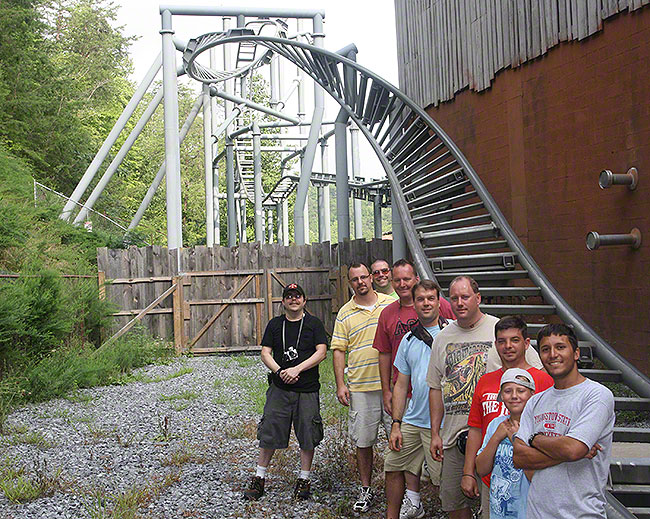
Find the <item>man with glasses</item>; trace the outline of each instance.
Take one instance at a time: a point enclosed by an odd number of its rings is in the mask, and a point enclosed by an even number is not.
[[[381,387],[378,364],[378,352],[372,346],[379,316],[382,310],[395,299],[384,294],[375,292],[372,287],[370,271],[365,264],[356,263],[348,267],[348,280],[355,294],[339,311],[336,318],[331,344],[338,399],[343,406],[350,406],[349,419],[349,433],[356,446],[357,464],[361,481],[361,489],[359,497],[353,506],[354,512],[365,512],[369,510],[374,496],[370,487],[373,461],[373,447],[377,440],[379,425],[383,424],[387,437],[390,433],[391,423],[390,417],[383,408]],[[347,386],[344,377],[346,363],[346,352],[348,381]]]
[[[286,315],[273,318],[267,325],[262,341],[261,359],[269,371],[269,384],[262,418],[258,427],[259,452],[256,473],[243,497],[248,500],[257,500],[263,495],[266,472],[275,450],[287,448],[292,424],[300,447],[300,472],[294,488],[294,498],[307,499],[310,495],[310,473],[315,448],[323,438],[323,426],[319,408],[319,379],[318,364],[326,358],[327,336],[322,322],[305,311],[306,297],[303,289],[294,282],[284,287],[282,302]]]
[[[376,292],[385,294],[397,299],[398,296],[392,284],[392,272],[388,262],[383,259],[376,259],[371,265],[371,272],[373,280],[373,287]]]

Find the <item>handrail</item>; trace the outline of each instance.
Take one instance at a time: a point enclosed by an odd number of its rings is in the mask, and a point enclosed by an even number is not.
[[[287,58],[306,72],[326,90],[342,107],[365,135],[387,174],[392,193],[392,198],[403,224],[405,237],[418,271],[426,277],[435,279],[413,222],[397,176],[380,145],[352,107],[348,105],[345,98],[350,92],[339,93],[330,85],[331,80],[308,56],[319,55],[353,69],[387,90],[404,104],[432,130],[461,166],[465,174],[483,202],[486,209],[511,249],[517,254],[519,263],[528,271],[531,280],[539,286],[545,300],[556,307],[557,314],[566,322],[572,325],[578,337],[596,344],[599,357],[609,366],[622,372],[624,382],[642,397],[650,398],[650,379],[620,355],[585,322],[567,303],[546,277],[510,226],[482,181],[460,150],[436,122],[411,99],[393,85],[352,60],[335,53],[304,43],[279,38],[259,36],[233,36],[219,39],[201,48],[201,52],[213,46],[247,40],[256,42]],[[289,52],[286,47],[294,49],[295,55]]]

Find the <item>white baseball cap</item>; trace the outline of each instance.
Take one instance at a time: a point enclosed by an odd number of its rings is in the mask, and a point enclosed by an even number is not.
[[[527,388],[535,392],[535,383],[531,374],[525,370],[520,368],[511,368],[506,370],[502,376],[500,383],[500,390],[497,399],[500,403],[502,401],[501,396],[501,389],[505,383],[512,382]]]

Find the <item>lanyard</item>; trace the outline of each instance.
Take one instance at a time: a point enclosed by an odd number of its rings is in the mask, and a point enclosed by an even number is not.
[[[283,351],[286,352],[286,329],[285,327],[287,320],[285,315],[285,319],[283,320],[282,329]],[[304,321],[304,312],[300,322],[299,330],[295,346],[297,350],[297,348],[299,343],[303,325]]]

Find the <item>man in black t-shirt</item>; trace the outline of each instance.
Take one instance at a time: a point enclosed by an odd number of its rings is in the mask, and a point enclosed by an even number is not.
[[[320,320],[304,311],[306,297],[303,289],[293,282],[284,288],[282,302],[286,314],[273,318],[267,325],[262,341],[261,359],[269,371],[269,387],[266,394],[266,401],[257,436],[260,444],[256,473],[244,495],[244,499],[257,500],[263,495],[266,470],[276,449],[287,449],[292,423],[300,448],[300,473],[294,489],[294,498],[307,499],[310,494],[310,472],[315,448],[323,438],[323,426],[319,408],[319,379],[318,364],[326,358],[327,338],[323,324]]]

